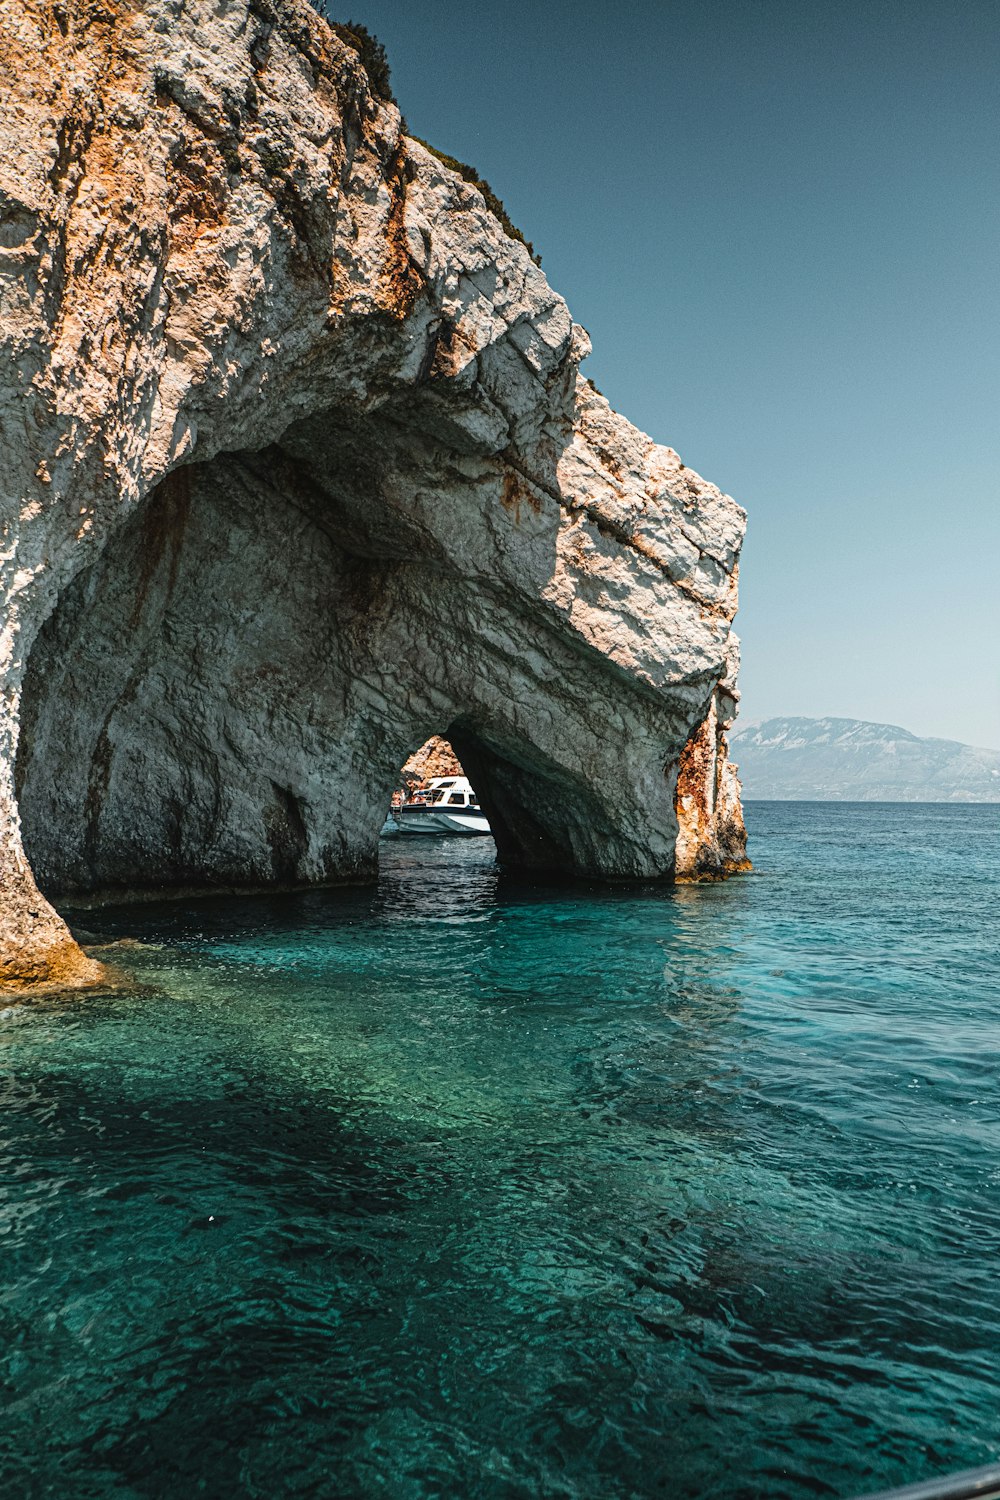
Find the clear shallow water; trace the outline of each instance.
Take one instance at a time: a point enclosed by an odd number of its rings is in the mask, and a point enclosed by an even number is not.
[[[347,1496],[398,1497],[841,1497],[1000,1457],[1000,974],[997,950],[1000,808],[759,804],[748,807],[757,874],[714,887],[633,891],[507,887],[496,875],[488,842],[387,846],[379,890],[102,912],[101,929],[148,943],[113,951],[142,989],[11,1009],[0,1017],[0,1489],[15,1497]]]

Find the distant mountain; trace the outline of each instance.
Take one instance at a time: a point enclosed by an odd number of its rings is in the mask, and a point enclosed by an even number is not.
[[[852,719],[788,717],[736,726],[730,737],[732,758],[738,764],[745,798],[801,800],[1000,802],[1000,752],[942,739],[921,738],[897,726]]]

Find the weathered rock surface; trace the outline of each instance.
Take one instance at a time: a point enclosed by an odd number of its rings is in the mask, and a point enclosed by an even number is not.
[[[449,743],[440,736],[433,736],[409,757],[402,768],[402,777],[405,782],[419,784],[433,778],[464,775],[464,770]]]
[[[476,785],[507,864],[619,877],[667,878],[740,869],[745,858],[738,792],[724,737],[735,711],[735,579],[745,517],[737,505],[619,417],[577,371],[589,342],[522,245],[508,238],[478,192],[403,133],[397,108],[374,98],[360,60],[302,0],[9,1],[0,20],[0,427],[4,456],[0,519],[0,984],[87,981],[94,973],[39,888],[54,900],[367,878],[376,868],[378,831],[402,762],[433,732],[446,734]]]

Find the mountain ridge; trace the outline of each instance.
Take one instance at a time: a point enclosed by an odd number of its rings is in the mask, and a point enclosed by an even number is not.
[[[733,755],[738,762],[745,797],[762,800],[802,800],[1000,802],[1000,751],[936,737],[920,737],[898,725],[837,717],[779,716],[735,726],[731,736]]]

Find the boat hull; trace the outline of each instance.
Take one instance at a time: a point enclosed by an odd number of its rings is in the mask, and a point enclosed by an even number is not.
[[[488,836],[491,832],[490,825],[482,813],[473,809],[451,809],[418,806],[413,808],[393,809],[382,830],[383,836],[460,836],[467,837]]]

